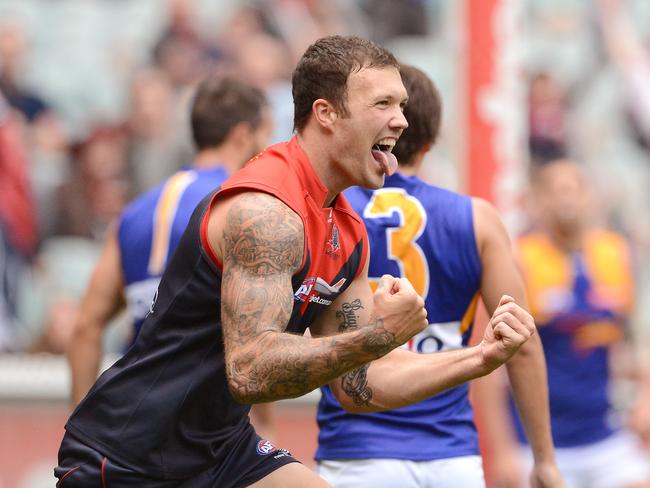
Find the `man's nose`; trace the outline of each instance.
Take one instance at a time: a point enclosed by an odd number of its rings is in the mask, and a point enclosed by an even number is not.
[[[405,117],[403,112],[402,112],[401,108],[397,108],[395,116],[391,120],[391,128],[394,128],[403,130],[407,128],[409,124]]]

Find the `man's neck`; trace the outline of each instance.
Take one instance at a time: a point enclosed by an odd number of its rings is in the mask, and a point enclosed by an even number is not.
[[[565,230],[561,228],[550,229],[549,234],[552,240],[559,248],[568,253],[577,252],[583,248],[584,238],[586,231],[585,229],[577,229]]]
[[[414,176],[418,174],[419,170],[419,166],[404,166],[400,165],[398,165],[398,172],[403,175],[406,176]]]
[[[307,156],[315,171],[322,183],[328,190],[325,200],[322,204],[323,208],[330,206],[338,194],[346,188],[341,177],[331,170],[332,166],[327,148],[315,137],[310,136],[309,132],[306,130],[297,134],[297,138],[300,146]]]
[[[230,175],[241,168],[243,158],[239,151],[230,148],[227,146],[223,145],[218,147],[204,149],[198,152],[193,162],[193,166],[198,169],[208,169],[220,167],[224,168]]]
[[[398,166],[398,172],[405,176],[416,176],[419,172],[422,166],[425,154],[430,150],[430,144],[427,144],[419,150],[413,157],[408,165],[404,165],[400,162]]]

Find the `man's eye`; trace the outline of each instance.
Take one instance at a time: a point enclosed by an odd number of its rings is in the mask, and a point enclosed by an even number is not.
[[[384,107],[389,105],[389,102],[386,100],[383,100],[379,101],[375,104],[378,106]]]

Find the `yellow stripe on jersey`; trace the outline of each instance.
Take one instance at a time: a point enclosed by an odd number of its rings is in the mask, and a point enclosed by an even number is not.
[[[477,292],[472,299],[461,321],[460,326],[460,335],[464,334],[471,326],[473,324],[478,302],[479,296],[479,292]]]
[[[558,308],[562,308],[565,300],[573,294],[574,272],[569,256],[562,252],[544,235],[536,233],[521,238],[518,242],[518,256],[525,283],[532,315],[538,323],[545,323],[552,319]],[[608,231],[595,230],[586,235],[584,257],[587,271],[596,299],[613,311],[619,313],[627,313],[632,309],[634,298],[634,280],[630,253],[627,243],[623,237]]]
[[[196,174],[192,171],[183,171],[177,173],[171,177],[165,185],[161,193],[154,215],[154,220],[151,251],[148,268],[149,273],[153,275],[161,274],[165,267],[170,244],[170,240],[172,228],[178,205],[185,189],[196,179]]]
[[[519,238],[517,250],[519,262],[524,279],[531,313],[537,323],[544,323],[552,319],[553,300],[560,296],[569,295],[573,284],[573,273],[569,259],[561,252],[553,244],[545,235],[535,233]]]
[[[587,242],[585,256],[589,268],[592,272],[594,277],[594,288],[600,299],[605,301],[617,312],[631,313],[634,305],[635,291],[634,277],[632,273],[633,266],[629,246],[622,236],[608,231],[592,231],[589,236]]]

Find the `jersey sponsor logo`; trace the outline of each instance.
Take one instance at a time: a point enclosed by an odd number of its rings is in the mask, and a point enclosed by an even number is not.
[[[342,287],[345,283],[346,279],[342,278],[333,285],[328,284],[326,281],[319,277],[313,278],[314,277],[305,279],[294,295],[294,299],[295,299],[301,302],[309,301],[311,303],[316,303],[322,305],[330,305],[334,297],[339,294]]]
[[[260,440],[257,444],[256,449],[257,453],[262,456],[267,455],[274,451],[275,449],[274,445],[269,441],[267,440]]]
[[[292,456],[290,452],[286,449],[280,449],[276,452],[278,453],[272,457],[275,459],[279,459],[284,457],[288,457]]]

